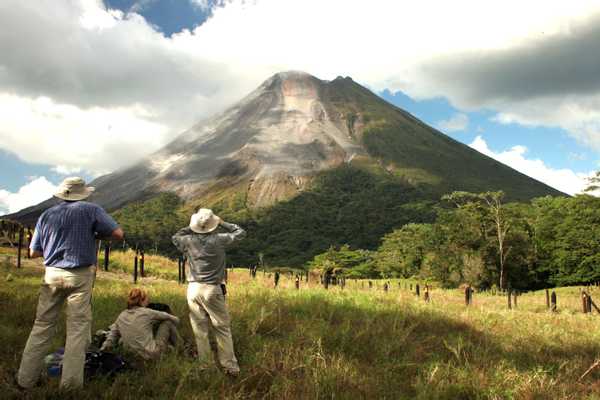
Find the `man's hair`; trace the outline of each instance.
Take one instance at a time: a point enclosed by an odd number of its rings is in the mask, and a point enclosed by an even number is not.
[[[127,308],[130,309],[134,307],[141,306],[142,304],[148,297],[147,293],[143,290],[139,288],[134,288],[130,290],[128,297],[127,304]]]

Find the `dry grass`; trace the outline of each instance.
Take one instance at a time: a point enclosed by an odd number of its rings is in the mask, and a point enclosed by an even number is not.
[[[298,399],[302,398],[475,399],[569,399],[600,398],[600,371],[592,372],[581,384],[576,381],[600,354],[600,315],[582,315],[578,288],[557,289],[559,313],[546,311],[544,292],[527,293],[518,298],[518,309],[507,310],[505,297],[475,293],[473,306],[466,308],[460,290],[432,289],[430,304],[403,288],[408,282],[393,282],[388,293],[383,293],[381,281],[372,289],[362,288],[363,282],[349,281],[345,290],[335,287],[327,291],[311,281],[297,292],[290,277],[282,276],[279,289],[272,289],[272,278],[260,272],[254,281],[244,270],[236,270],[230,275],[228,301],[233,322],[234,339],[243,374],[235,381],[227,380],[216,368],[200,372],[193,359],[175,354],[168,355],[158,363],[143,366],[140,370],[118,376],[114,381],[94,380],[75,396],[79,399],[180,398],[249,398]],[[0,356],[0,387],[3,393],[17,396],[8,383],[12,372],[16,369],[33,319],[41,270],[28,260],[20,271],[8,266],[0,267],[0,336],[3,340]],[[106,328],[123,307],[125,293],[132,285],[130,274],[100,272],[94,294],[94,329]],[[176,315],[187,316],[184,285],[147,277],[138,284],[148,289],[153,299],[171,304]],[[147,259],[147,270],[176,277],[178,265],[166,259]],[[58,397],[55,379],[29,394],[31,398]],[[65,339],[63,323],[52,346],[60,347]],[[116,266],[122,256],[124,269],[132,270],[125,262],[132,254],[113,257]],[[189,323],[185,317],[181,333],[191,339]],[[9,273],[14,279],[6,281]],[[600,291],[591,291],[600,297]]]

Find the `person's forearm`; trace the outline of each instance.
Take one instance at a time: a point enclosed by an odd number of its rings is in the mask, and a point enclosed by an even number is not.
[[[244,229],[237,225],[232,223],[228,223],[223,221],[221,221],[221,226],[225,229],[229,231],[228,235],[232,237],[230,238],[235,241],[241,239],[246,236],[245,235],[246,233]]]
[[[31,249],[29,250],[30,258],[38,258],[43,256],[43,252],[37,250]]]

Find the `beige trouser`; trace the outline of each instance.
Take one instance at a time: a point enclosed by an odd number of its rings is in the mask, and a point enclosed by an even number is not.
[[[166,320],[159,323],[151,345],[146,348],[143,357],[149,359],[160,357],[160,354],[167,350],[169,345],[176,346],[178,339],[178,333],[175,324],[171,321]]]
[[[205,362],[209,361],[211,357],[211,351],[208,338],[209,326],[212,325],[217,343],[219,360],[223,368],[229,371],[238,372],[239,368],[237,360],[234,353],[233,343],[230,325],[230,318],[228,313],[224,296],[219,285],[190,282],[187,291],[187,299],[190,310],[190,319],[192,328],[195,336],[198,352],[199,359]]]
[[[60,384],[62,388],[73,389],[83,386],[85,356],[85,352],[90,343],[92,318],[91,305],[91,297],[95,274],[95,266],[70,269],[46,267],[43,282],[41,287],[35,322],[25,348],[18,373],[18,382],[22,387],[31,388],[36,384],[44,367],[44,357],[48,354],[53,337],[56,332],[56,326],[62,306],[67,301],[67,329],[65,351],[63,360],[62,375]]]

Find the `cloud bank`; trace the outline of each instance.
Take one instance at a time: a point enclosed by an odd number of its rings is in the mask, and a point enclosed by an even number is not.
[[[479,2],[466,0],[450,2],[427,0],[412,3],[375,0],[370,2],[261,0],[195,1],[197,6],[211,9],[210,18],[192,31],[185,30],[168,38],[133,11],[126,13],[109,9],[99,0],[40,1],[3,0],[0,9],[0,148],[17,154],[26,161],[49,164],[69,169],[82,168],[98,174],[121,167],[161,147],[184,129],[236,101],[275,72],[291,69],[304,70],[326,80],[346,74],[376,90],[400,90],[417,99],[444,96],[461,110],[488,108],[497,111],[499,121],[563,127],[581,142],[600,151],[600,86],[598,57],[600,2],[528,1]]]
[[[581,194],[587,185],[587,178],[591,177],[594,173],[593,171],[586,173],[577,173],[568,169],[554,169],[548,166],[540,159],[529,159],[526,157],[527,147],[518,145],[504,151],[496,152],[490,149],[487,143],[481,136],[477,136],[469,146],[483,154],[495,159],[500,162],[507,165],[528,176],[570,195]]]

